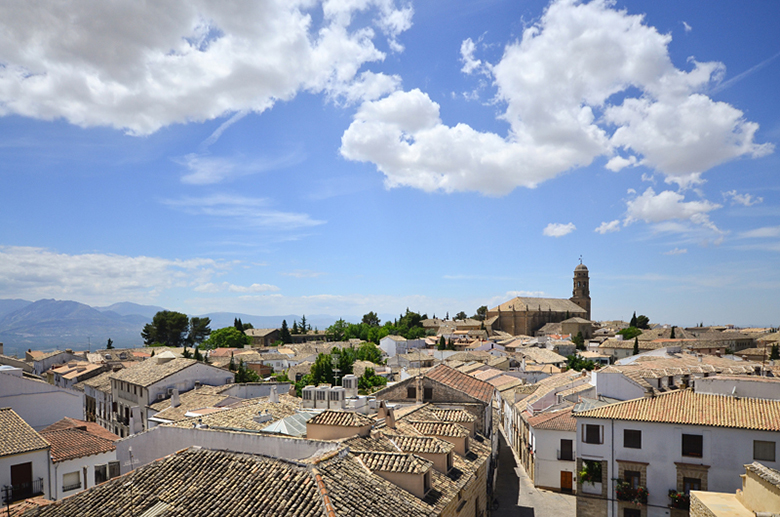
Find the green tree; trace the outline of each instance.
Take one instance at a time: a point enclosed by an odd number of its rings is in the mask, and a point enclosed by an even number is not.
[[[240,318],[234,318],[234,327],[238,330],[243,333],[244,331],[244,327],[243,323]]]
[[[370,327],[379,327],[381,322],[380,318],[378,316],[375,312],[372,311],[362,316],[361,323]]]
[[[455,349],[455,347],[450,338],[447,343],[447,345],[446,349],[452,351],[456,350]]]
[[[231,351],[231,356],[230,361],[228,366],[229,370],[230,371],[236,371],[237,368],[235,363],[233,354]]]
[[[576,345],[576,349],[581,350],[586,350],[584,337],[581,331],[576,335],[576,336],[572,338],[572,342]]]
[[[592,361],[583,359],[577,355],[568,355],[567,358],[567,364],[568,368],[573,370],[580,371],[584,369],[590,371],[598,366]]]
[[[642,334],[641,330],[635,327],[629,327],[616,332],[623,337],[624,340],[629,340],[634,338]]]
[[[159,311],[153,318],[152,322],[144,326],[141,334],[145,345],[151,345],[156,343],[160,343],[166,346],[175,347],[183,346],[186,342],[185,335],[189,326],[189,319],[186,314],[173,311]]]
[[[109,350],[114,348],[113,344],[113,340],[110,338],[108,338],[107,342],[106,349]]]
[[[641,315],[636,317],[636,324],[635,326],[640,329],[649,329],[649,319],[646,315]]]
[[[457,320],[464,320],[468,318],[467,314],[463,311],[461,311],[456,314],[454,319]]]
[[[307,326],[306,318],[305,315],[302,315],[301,323],[300,328],[300,332],[303,334],[307,334],[308,330],[310,330],[310,326]]]
[[[639,350],[638,337],[635,337],[634,340],[633,351],[633,355],[635,355],[639,354]]]
[[[675,327],[673,326],[672,325],[671,330],[670,339],[675,339]]]
[[[310,370],[312,384],[317,385],[324,383],[331,384],[335,384],[335,381],[332,362],[330,354],[322,354],[321,352],[315,360]]]
[[[349,325],[344,319],[339,319],[332,325],[326,329],[326,336],[329,340],[334,341],[345,341],[345,336]]]
[[[471,318],[481,321],[485,321],[488,309],[488,307],[483,305],[478,308],[475,315]]]
[[[366,368],[365,372],[358,380],[358,389],[367,395],[377,387],[387,385],[387,380],[383,377],[376,375],[372,368]]]
[[[182,352],[182,357],[187,359],[192,358],[192,351],[191,353],[185,345]]]
[[[211,333],[210,325],[211,321],[209,317],[191,317],[189,323],[189,331],[187,341],[190,345],[194,345],[202,343]]]
[[[282,325],[280,331],[280,338],[283,343],[286,344],[292,343],[292,338],[288,328],[286,320],[283,320]]]
[[[296,320],[295,319],[291,328],[291,334],[298,334],[300,333],[300,329],[299,328]]]
[[[779,360],[780,358],[780,346],[776,344],[771,346],[771,350],[769,359],[772,360]]]
[[[243,360],[240,360],[238,367],[235,374],[235,383],[239,383],[256,382],[260,381],[259,375],[255,372],[247,367]]]
[[[634,312],[629,324],[630,327],[637,327],[637,319],[636,312]]]
[[[193,358],[198,361],[203,361],[203,356],[200,352],[198,348],[199,347],[194,347],[194,353]]]
[[[375,344],[371,343],[364,343],[357,349],[356,354],[356,360],[367,361],[377,364],[382,364],[383,361],[382,356],[382,351]]]
[[[437,348],[439,350],[446,350],[447,346],[446,345],[446,341],[443,335],[440,338]]]
[[[245,346],[250,344],[250,338],[234,327],[225,327],[211,332],[210,336],[207,340],[203,342],[204,347],[211,349],[218,348],[243,348]]]

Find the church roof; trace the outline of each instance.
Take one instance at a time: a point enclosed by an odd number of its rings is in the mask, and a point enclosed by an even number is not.
[[[568,299],[545,298],[525,297],[517,297],[490,310],[493,311],[537,311],[568,312],[572,315],[587,314],[587,311]]]

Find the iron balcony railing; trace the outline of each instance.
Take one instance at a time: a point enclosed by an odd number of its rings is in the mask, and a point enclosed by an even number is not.
[[[565,451],[557,450],[557,458],[558,460],[569,461],[574,461],[575,459],[573,453],[573,451]]]
[[[15,485],[5,485],[2,490],[3,504],[9,504],[24,499],[37,496],[43,494],[43,478],[39,478],[29,483],[23,483]]]

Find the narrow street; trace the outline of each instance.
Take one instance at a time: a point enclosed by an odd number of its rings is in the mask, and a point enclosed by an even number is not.
[[[536,488],[522,466],[517,461],[503,434],[500,432],[499,441],[500,445],[498,475],[494,496],[498,501],[499,507],[491,513],[491,517],[574,517],[576,513],[576,501],[575,496]]]

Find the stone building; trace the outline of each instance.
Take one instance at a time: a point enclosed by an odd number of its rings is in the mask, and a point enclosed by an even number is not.
[[[580,264],[575,268],[573,280],[573,296],[569,299],[522,297],[517,297],[487,311],[486,319],[493,330],[499,330],[514,335],[527,335],[532,336],[545,325],[551,323],[559,323],[572,318],[591,319],[591,301],[589,289],[589,274],[586,266]]]

